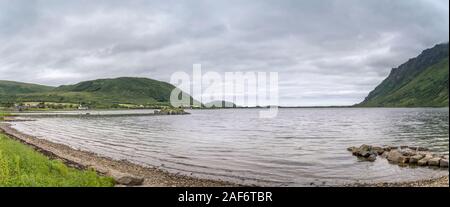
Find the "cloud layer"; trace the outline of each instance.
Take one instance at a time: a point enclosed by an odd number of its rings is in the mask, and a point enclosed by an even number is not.
[[[372,0],[368,1],[352,0],[323,0],[319,1],[285,0],[279,1],[263,0],[241,1],[235,0],[157,1],[91,1],[87,0],[67,1],[0,0],[0,79],[21,81],[52,85],[69,84],[84,80],[120,76],[140,76],[168,81],[174,71],[191,72],[193,64],[201,63],[204,71],[278,71],[280,79],[280,104],[285,105],[345,105],[359,102],[395,67],[437,43],[448,42],[449,30],[449,4],[447,0]]]

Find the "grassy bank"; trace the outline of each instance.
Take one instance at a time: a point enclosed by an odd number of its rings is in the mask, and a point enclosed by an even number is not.
[[[65,164],[57,160],[50,160],[43,155],[33,150],[31,147],[27,146],[0,133],[0,186],[12,186],[43,187],[50,186],[54,187],[67,186],[69,187],[86,186],[98,187],[103,186],[113,186],[113,180],[110,178],[99,176],[93,171],[83,171],[67,167]]]

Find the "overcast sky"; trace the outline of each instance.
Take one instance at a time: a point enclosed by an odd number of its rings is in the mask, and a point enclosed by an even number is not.
[[[280,105],[347,105],[362,101],[367,94],[387,76],[392,68],[419,54],[422,50],[433,46],[438,43],[448,42],[449,30],[449,4],[448,0],[287,0],[202,0],[184,1],[180,0],[140,1],[45,0],[41,1],[25,0],[0,0],[0,79],[20,81],[50,85],[70,84],[85,80],[126,76],[137,76],[169,81],[172,73],[178,71],[192,72],[192,64],[202,64],[203,71],[279,71]]]

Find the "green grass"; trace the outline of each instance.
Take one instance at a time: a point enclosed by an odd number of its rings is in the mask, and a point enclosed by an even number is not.
[[[83,171],[68,167],[60,161],[56,160],[51,160],[39,153],[35,151],[30,147],[23,144],[15,140],[10,139],[6,135],[0,134],[0,186],[5,187],[85,187],[108,187],[113,186],[113,179],[97,175],[94,171],[91,170]]]
[[[9,116],[11,116],[11,114],[5,112],[1,112],[0,110],[0,121],[3,121],[4,119],[4,117]]]

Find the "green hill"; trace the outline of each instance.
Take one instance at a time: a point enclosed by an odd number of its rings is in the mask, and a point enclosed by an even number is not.
[[[383,107],[444,107],[449,105],[448,88],[449,71],[448,58],[449,55],[448,51],[449,43],[437,45],[430,49],[425,50],[418,57],[411,59],[397,68],[392,69],[390,75],[366,97],[364,101],[356,106]]]
[[[26,94],[26,93],[47,92],[53,90],[53,87],[46,86],[34,84],[20,83],[21,82],[6,81],[0,80],[0,96],[7,95]]]
[[[35,93],[45,93],[53,90],[54,88],[52,87],[34,84],[23,83],[19,82],[9,81],[0,80],[0,106],[7,106],[9,107],[13,105],[16,101],[18,96],[23,95]]]
[[[161,102],[169,102],[171,92],[175,87],[168,83],[145,78],[136,78],[122,77],[124,78],[108,79],[102,79],[82,82],[74,85],[61,86],[53,90],[57,93],[63,95],[68,94],[73,96],[74,95],[85,96],[86,99],[93,99],[90,101],[98,101],[110,103],[130,103],[141,104]]]
[[[168,83],[145,78],[139,78],[124,77],[112,79],[102,79],[82,82],[74,85],[66,85],[53,88],[44,86],[42,90],[16,90],[16,92],[9,92],[8,95],[0,96],[0,103],[7,103],[40,102],[63,103],[80,103],[97,108],[111,108],[123,106],[133,107],[133,105],[154,106],[169,106],[171,91],[176,87]],[[0,92],[9,89],[0,85]]]

